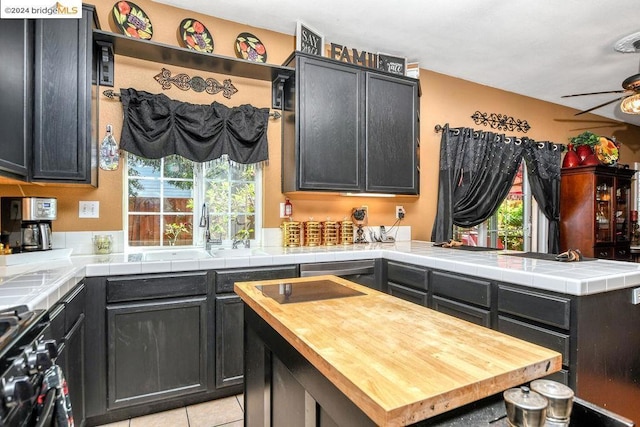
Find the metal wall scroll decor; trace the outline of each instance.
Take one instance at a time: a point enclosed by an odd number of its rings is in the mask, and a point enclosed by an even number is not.
[[[475,124],[489,126],[493,129],[524,132],[525,133],[532,128],[527,121],[513,118],[514,117],[493,113],[482,113],[477,111],[470,117],[474,120]]]
[[[168,90],[174,85],[178,88],[184,91],[191,89],[197,92],[201,92],[205,91],[209,94],[214,95],[221,92],[225,98],[230,99],[232,95],[238,91],[236,87],[232,84],[231,79],[225,79],[222,84],[215,79],[211,78],[204,79],[198,76],[190,77],[189,75],[182,73],[172,77],[169,69],[162,68],[161,72],[153,78],[161,85],[163,90]]]

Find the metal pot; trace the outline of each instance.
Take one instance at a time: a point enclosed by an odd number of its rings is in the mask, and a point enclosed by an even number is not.
[[[574,393],[572,389],[558,382],[542,379],[530,382],[530,389],[547,398],[548,402],[547,413],[547,420],[565,423],[568,425],[572,409]]]
[[[503,394],[508,419],[511,426],[518,427],[543,427],[545,424],[548,401],[545,397],[525,386],[518,388],[507,389]]]

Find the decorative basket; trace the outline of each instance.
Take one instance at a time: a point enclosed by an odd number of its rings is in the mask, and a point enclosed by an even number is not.
[[[335,221],[326,221],[322,223],[322,241],[324,245],[329,246],[338,245],[339,229],[339,224]]]
[[[287,221],[282,223],[281,228],[282,228],[283,244],[284,247],[296,247],[301,246],[301,234],[300,223],[295,221]]]
[[[354,240],[354,225],[352,221],[348,220],[344,220],[339,223],[339,236],[338,241],[339,239],[340,244],[347,245],[353,244]]]
[[[320,222],[316,221],[305,221],[304,224],[304,246],[318,246],[322,244],[321,237],[321,226]]]

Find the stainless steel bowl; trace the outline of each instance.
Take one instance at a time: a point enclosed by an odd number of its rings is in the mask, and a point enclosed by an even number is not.
[[[548,401],[545,397],[525,386],[518,388],[507,389],[503,394],[507,415],[510,425],[517,427],[543,427],[545,423],[547,410]]]
[[[530,382],[530,389],[536,392],[547,398],[548,402],[547,413],[547,418],[552,421],[568,422],[572,411],[574,393],[572,389],[560,383],[549,380],[540,379]]]

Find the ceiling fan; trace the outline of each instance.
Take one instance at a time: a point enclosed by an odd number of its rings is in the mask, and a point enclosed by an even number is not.
[[[622,83],[623,90],[619,90],[596,92],[585,93],[561,96],[563,98],[581,96],[602,94],[615,93],[624,93],[624,96],[611,100],[575,114],[576,115],[584,114],[613,103],[622,100],[621,107],[622,111],[629,114],[640,114],[640,74],[635,74],[625,79]]]

